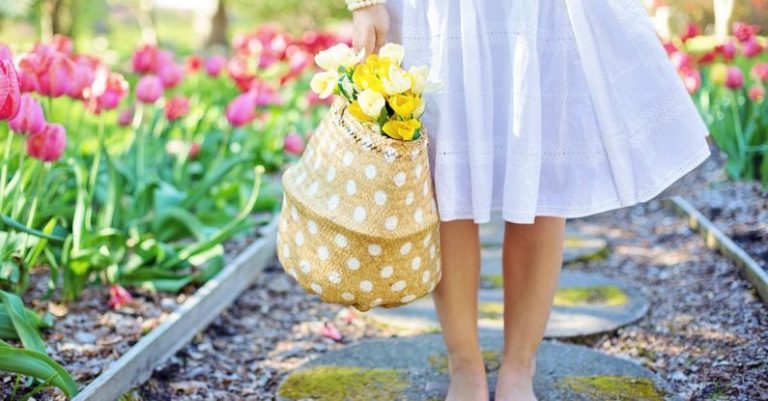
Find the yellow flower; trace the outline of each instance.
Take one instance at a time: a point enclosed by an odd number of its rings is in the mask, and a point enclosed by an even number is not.
[[[358,66],[355,70],[352,78],[355,85],[360,91],[370,89],[380,93],[384,93],[384,88],[380,79],[375,74],[372,68],[368,64]]]
[[[387,43],[380,49],[379,53],[379,57],[388,59],[400,66],[404,58],[404,49],[401,45],[393,43]]]
[[[371,118],[379,118],[382,109],[385,105],[385,99],[381,94],[369,89],[363,91],[358,95],[357,102],[364,113]]]
[[[408,72],[412,84],[411,89],[415,94],[421,94],[426,89],[428,81],[429,72],[429,68],[426,66],[421,66],[417,67],[411,67]]]
[[[408,73],[407,73],[400,68],[394,65],[390,65],[388,73],[386,77],[382,78],[382,84],[387,95],[399,94],[408,91],[411,87],[411,80]]]
[[[315,58],[316,64],[322,68],[329,71],[337,71],[339,67],[343,67],[350,68],[359,63],[364,56],[364,51],[356,52],[345,44],[338,44],[317,54]]]
[[[726,65],[722,63],[717,63],[712,66],[709,75],[710,79],[714,84],[719,85],[724,85],[726,81],[727,77],[727,73],[728,69]]]
[[[392,109],[400,116],[404,118],[410,118],[419,107],[422,100],[414,95],[394,95],[389,98],[389,104]]]
[[[315,74],[310,83],[311,89],[322,99],[327,98],[333,94],[338,84],[339,74],[334,71],[326,71]]]
[[[349,111],[355,118],[364,123],[373,121],[374,120],[363,111],[359,103],[356,101],[351,103],[348,109]]]
[[[385,134],[392,138],[407,141],[412,141],[416,133],[421,128],[421,124],[418,120],[412,119],[405,121],[401,121],[391,120],[384,124],[382,129]]]

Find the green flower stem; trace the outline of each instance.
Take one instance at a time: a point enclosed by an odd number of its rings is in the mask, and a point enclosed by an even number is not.
[[[8,163],[13,140],[13,132],[9,129],[7,133],[2,163],[2,167],[0,167],[0,214],[4,209],[4,201],[6,194],[6,187],[8,168]]]
[[[743,168],[746,155],[747,147],[745,141],[744,134],[742,128],[741,118],[739,112],[738,102],[738,98],[735,92],[731,90],[731,101],[730,103],[736,140],[739,153],[739,157],[741,168]]]
[[[88,195],[86,203],[85,218],[85,225],[88,230],[92,230],[92,218],[94,207],[93,203],[94,201],[98,176],[101,156],[104,149],[104,140],[105,122],[104,113],[101,113],[99,117],[98,136],[97,138],[98,142],[97,148],[91,167],[89,174],[88,187]]]

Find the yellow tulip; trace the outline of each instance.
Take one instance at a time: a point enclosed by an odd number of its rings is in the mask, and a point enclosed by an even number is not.
[[[717,63],[712,66],[709,75],[710,79],[714,84],[719,85],[724,85],[726,81],[728,69],[726,65],[722,63]]]
[[[360,65],[354,71],[352,79],[356,87],[361,91],[369,89],[379,93],[384,93],[384,88],[382,82],[374,73],[372,68],[367,65]]]
[[[392,138],[407,141],[413,140],[416,133],[421,127],[421,124],[418,120],[412,119],[405,121],[401,121],[391,120],[384,124],[382,129],[385,134]]]
[[[419,107],[422,100],[417,97],[413,95],[392,95],[388,100],[390,107],[400,116],[404,118],[410,118]]]
[[[361,122],[369,122],[373,121],[373,118],[367,115],[362,109],[359,103],[356,101],[351,103],[347,110],[357,119]]]

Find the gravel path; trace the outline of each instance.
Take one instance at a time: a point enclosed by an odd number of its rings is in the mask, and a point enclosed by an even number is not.
[[[570,222],[586,233],[608,237],[613,250],[606,260],[575,264],[569,268],[600,273],[633,283],[649,297],[653,304],[649,316],[632,326],[595,339],[590,345],[609,354],[628,357],[661,374],[685,400],[768,400],[768,334],[768,310],[758,300],[747,282],[740,279],[729,261],[705,247],[700,239],[673,213],[653,203]],[[190,345],[180,352],[135,393],[139,400],[273,400],[276,387],[284,375],[314,356],[366,338],[393,335],[375,329],[346,309],[318,303],[316,298],[306,295],[277,269],[267,273]],[[326,321],[338,328],[343,337],[337,342],[321,334]]]

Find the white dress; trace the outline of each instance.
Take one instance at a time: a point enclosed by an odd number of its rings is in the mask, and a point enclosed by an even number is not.
[[[648,201],[706,159],[711,154],[706,139],[708,131],[665,52],[639,0],[387,0],[392,22],[392,39],[406,46],[406,65],[430,65],[432,79],[443,84],[441,91],[427,95],[427,111],[422,119],[430,135],[430,159],[441,221],[468,219],[481,223],[489,221],[492,211],[501,211],[506,222],[531,223],[537,215],[575,218]]]

